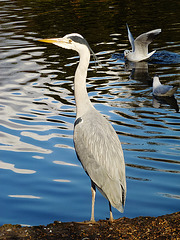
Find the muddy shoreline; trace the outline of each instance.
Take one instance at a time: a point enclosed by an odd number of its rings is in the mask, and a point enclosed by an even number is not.
[[[17,225],[6,224],[0,227],[0,239],[6,239],[10,240],[19,239],[53,239],[51,240],[65,239],[69,240],[74,239],[92,240],[97,239],[163,239],[180,240],[180,212],[174,213],[157,217],[137,217],[132,219],[124,217],[116,220],[112,223],[106,220],[100,220],[95,224],[82,223],[72,222],[58,222],[56,221],[46,226],[41,225],[39,226],[24,227]]]

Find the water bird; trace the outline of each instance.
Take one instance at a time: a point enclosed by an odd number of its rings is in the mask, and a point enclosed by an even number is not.
[[[153,78],[153,95],[156,96],[168,97],[172,97],[177,90],[178,88],[177,86],[173,86],[165,85],[161,84],[161,83],[158,76],[156,74]]]
[[[109,202],[110,217],[109,220],[113,222],[113,216],[111,206],[115,207],[118,211],[123,212],[126,198],[126,186],[125,165],[123,152],[121,144],[117,134],[109,121],[96,110],[89,99],[86,86],[86,82],[87,72],[90,60],[90,54],[92,51],[88,43],[79,33],[66,34],[63,38],[42,39],[41,42],[52,43],[60,47],[77,51],[80,57],[79,63],[76,70],[74,80],[74,91],[76,107],[76,117],[74,125],[74,135],[73,135],[75,150],[78,158],[87,174],[91,180],[92,201],[91,218],[90,222],[95,222],[94,215],[94,205],[95,201],[96,187]]]
[[[144,33],[140,35],[134,40],[127,23],[126,25],[127,27],[129,41],[131,45],[132,49],[133,50],[125,50],[124,53],[124,57],[128,60],[133,62],[137,62],[146,60],[150,58],[156,51],[155,50],[149,53],[148,52],[148,46],[153,40],[161,31],[161,29],[157,29]]]

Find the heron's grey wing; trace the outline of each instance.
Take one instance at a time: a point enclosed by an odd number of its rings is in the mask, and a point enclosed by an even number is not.
[[[133,36],[132,35],[128,26],[128,24],[126,24],[127,29],[128,33],[129,42],[130,42],[132,49],[133,53],[135,51],[134,40]]]
[[[79,123],[75,125],[74,132],[74,139],[75,149],[78,157],[82,165],[86,172],[104,196],[110,201],[111,205],[118,209],[118,210],[122,212],[125,201],[126,193],[125,166],[123,153],[121,145],[118,137],[113,128],[105,118],[101,116],[101,114],[97,112],[92,112],[84,115]]]
[[[144,33],[140,35],[135,39],[134,43],[135,47],[135,51],[138,51],[139,54],[146,55],[148,54],[148,46],[153,40],[161,31],[161,29],[156,29],[151,31],[150,31],[146,33]]]

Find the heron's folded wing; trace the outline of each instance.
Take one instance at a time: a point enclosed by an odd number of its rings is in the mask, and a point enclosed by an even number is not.
[[[119,204],[120,206],[119,200],[123,205],[125,201],[126,190],[125,171],[125,166],[123,153],[120,141],[115,131],[109,122],[97,112],[92,118],[92,114],[82,117],[82,121],[75,126],[74,133],[74,142],[77,155],[85,170],[91,179],[96,185],[105,197],[113,201],[114,205]]]

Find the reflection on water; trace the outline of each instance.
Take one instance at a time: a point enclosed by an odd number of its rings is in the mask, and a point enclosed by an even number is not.
[[[141,62],[131,62],[127,61],[125,66],[125,70],[127,71],[131,71],[130,79],[132,79],[145,82],[149,83],[149,80],[151,83],[152,79],[149,75],[148,68],[148,62],[145,61]]]
[[[143,81],[141,82],[148,84],[146,85],[152,86],[152,79],[149,75],[148,68],[148,62],[145,61],[141,62],[131,62],[127,61],[125,64],[125,71],[131,71],[131,73],[129,77],[130,79],[134,80]],[[153,94],[153,107],[158,108],[159,108],[163,105],[169,105],[171,108],[176,110],[176,112],[179,112],[179,107],[177,101],[174,96],[174,94],[172,97],[168,97],[154,96]]]
[[[14,164],[10,164],[2,161],[0,161],[0,168],[3,169],[10,170],[16,173],[25,174],[32,174],[36,173],[36,171],[25,169],[23,169],[15,168]]]
[[[156,108],[160,108],[162,104],[163,105],[169,105],[171,108],[176,110],[176,112],[179,112],[179,107],[177,101],[174,96],[170,97],[157,97],[153,96],[153,106]]]
[[[66,221],[81,221],[89,219],[91,201],[90,182],[75,155],[72,137],[75,112],[73,89],[73,79],[78,60],[76,53],[65,51],[54,46],[47,46],[36,41],[40,38],[62,36],[71,32],[79,32],[87,39],[100,61],[100,65],[96,66],[92,58],[88,71],[87,87],[89,95],[97,110],[107,117],[117,132],[121,141],[125,157],[127,176],[127,201],[123,215],[113,209],[114,217],[118,218],[122,216],[131,217],[142,215],[149,215],[154,216],[179,211],[179,178],[180,174],[179,115],[176,111],[179,105],[180,95],[178,90],[173,103],[158,102],[158,108],[153,107],[152,84],[152,77],[157,73],[166,84],[178,81],[179,75],[179,46],[177,17],[179,13],[175,5],[166,1],[160,7],[159,3],[146,1],[142,5],[143,13],[135,7],[133,2],[106,1],[76,2],[39,1],[0,1],[0,19],[1,27],[0,42],[1,46],[0,65],[1,70],[0,81],[0,167],[1,210],[0,224],[8,223],[29,224],[47,224],[55,220]],[[126,22],[135,27],[132,32],[136,35],[154,28],[162,28],[162,33],[155,43],[151,43],[151,49],[158,49],[154,59],[147,63],[125,65],[123,52],[129,44],[127,39]],[[96,220],[109,215],[106,199],[97,192],[96,207]],[[158,13],[153,10],[158,9]]]
[[[14,198],[22,198],[35,199],[39,199],[41,198],[37,196],[27,195],[9,195],[9,197]]]
[[[79,165],[66,162],[60,161],[52,161],[56,164],[64,165],[71,166],[78,167]]]

